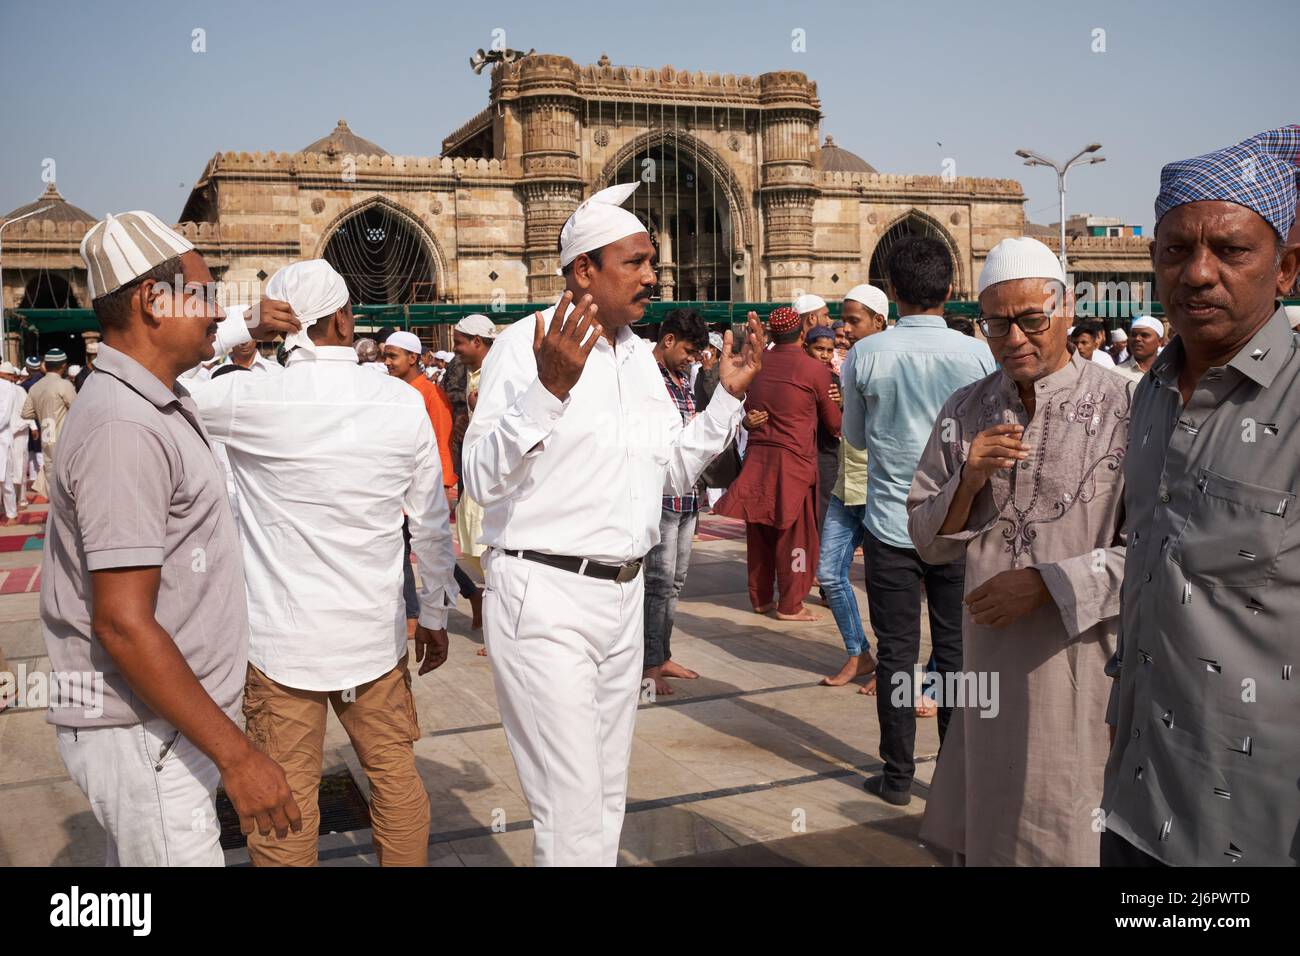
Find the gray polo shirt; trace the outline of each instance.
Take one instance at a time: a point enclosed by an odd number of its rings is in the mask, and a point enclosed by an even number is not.
[[[1107,721],[1116,725],[1116,741],[1106,768],[1103,802],[1106,827],[1137,847],[1171,865],[1295,865],[1300,859],[1300,506],[1300,441],[1295,422],[1300,403],[1300,336],[1294,336],[1280,308],[1227,365],[1207,370],[1184,407],[1177,386],[1184,351],[1178,338],[1163,351],[1136,390],[1125,471],[1128,543],[1117,654],[1108,667],[1115,681]]]
[[[237,714],[246,670],[248,637],[246,601],[239,544],[222,474],[188,392],[178,383],[173,393],[132,357],[101,343],[95,369],[66,418],[59,435],[59,451],[50,483],[50,513],[41,586],[41,617],[52,671],[59,675],[56,692],[52,687],[48,720],[56,725],[75,727],[131,725],[155,716],[134,694],[92,632],[91,571],[158,565],[161,575],[155,618],[171,636],[210,697],[232,718]],[[102,714],[94,683],[81,674],[102,674]]]

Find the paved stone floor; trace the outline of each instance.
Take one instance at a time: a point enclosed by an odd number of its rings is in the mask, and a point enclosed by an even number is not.
[[[619,858],[625,865],[940,865],[940,855],[918,843],[917,832],[937,749],[935,720],[918,721],[918,780],[911,806],[897,809],[862,791],[861,782],[880,765],[874,699],[858,694],[856,685],[839,688],[818,687],[820,677],[837,669],[845,654],[828,609],[818,606],[819,623],[791,624],[752,614],[746,597],[742,525],[706,517],[696,548],[673,639],[674,658],[704,675],[697,681],[673,681],[677,694],[640,705],[630,772],[629,802]],[[415,745],[418,767],[432,800],[431,865],[514,866],[531,864],[531,825],[496,709],[489,660],[473,653],[481,641],[465,614],[451,614],[451,653],[444,667],[414,682],[423,736]],[[10,709],[0,715],[0,865],[101,865],[105,839],[84,797],[66,775],[43,711]],[[38,619],[40,523],[0,529],[0,645],[12,668],[48,669]],[[374,865],[375,858],[369,829],[320,837],[322,866]],[[368,792],[364,775],[337,719],[331,714],[326,740],[326,771],[348,769],[364,794]],[[229,865],[247,864],[244,850],[227,851]],[[860,555],[852,576],[860,590],[863,575]],[[923,632],[922,661],[928,657],[928,639]]]

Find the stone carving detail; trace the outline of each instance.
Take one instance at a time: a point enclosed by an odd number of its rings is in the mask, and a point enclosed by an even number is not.
[[[312,199],[310,206],[313,213],[319,214],[324,211],[325,203],[323,199],[318,197]]]
[[[596,145],[602,148],[606,147],[609,142],[609,132],[603,128],[598,130],[594,133],[593,140]]]

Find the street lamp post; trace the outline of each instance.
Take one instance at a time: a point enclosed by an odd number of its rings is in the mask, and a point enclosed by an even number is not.
[[[4,310],[3,291],[2,242],[0,242],[0,356],[2,356],[4,348],[7,347],[7,315]],[[46,210],[50,206],[44,206],[23,215],[9,219],[0,224],[0,237],[2,237],[3,230],[13,223],[28,218]]]
[[[1019,149],[1014,154],[1023,159],[1026,166],[1046,166],[1052,168],[1057,174],[1060,209],[1059,233],[1060,247],[1059,256],[1063,271],[1068,274],[1068,263],[1066,251],[1066,173],[1074,166],[1105,162],[1105,157],[1090,155],[1096,153],[1101,147],[1101,143],[1092,143],[1082,149],[1063,165],[1051,160],[1032,150]]]

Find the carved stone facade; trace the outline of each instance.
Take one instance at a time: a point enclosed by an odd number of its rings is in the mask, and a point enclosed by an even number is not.
[[[330,241],[351,224],[357,245],[397,243],[414,274],[403,278],[404,301],[475,303],[546,301],[559,292],[557,240],[562,223],[583,198],[613,181],[645,180],[630,205],[649,222],[661,256],[661,291],[665,298],[716,298],[737,301],[788,301],[805,290],[833,299],[880,271],[883,250],[902,234],[918,232],[942,238],[954,257],[956,298],[969,299],[985,255],[998,240],[1026,232],[1023,189],[1017,180],[878,173],[863,160],[823,139],[817,85],[793,70],[745,76],[594,64],[581,67],[562,55],[534,55],[493,69],[488,107],[444,140],[439,157],[397,157],[353,133],[343,121],[330,135],[295,153],[218,152],[203,170],[180,216],[180,230],[197,244],[236,302],[287,261],[339,254]],[[65,276],[77,306],[88,306],[77,247],[90,217],[48,221],[38,215],[5,231],[4,306],[30,305],[29,277],[45,269]],[[1145,248],[1125,239],[1072,242],[1075,270],[1147,278]]]

